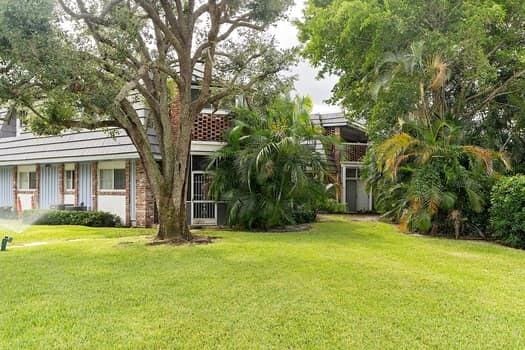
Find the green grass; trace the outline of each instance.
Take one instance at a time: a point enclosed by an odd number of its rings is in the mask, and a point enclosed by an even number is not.
[[[34,227],[27,233],[15,234],[15,243],[49,241],[48,245],[15,247],[0,255],[1,278],[0,287],[0,349],[142,349],[215,349],[219,348],[332,349],[364,348],[368,349],[463,348],[516,349],[525,348],[525,252],[480,242],[454,241],[401,235],[394,227],[382,223],[348,222],[334,217],[330,222],[318,223],[310,232],[279,234],[227,232],[212,232],[223,239],[209,246],[144,246],[146,230],[112,229],[93,229],[73,227]]]

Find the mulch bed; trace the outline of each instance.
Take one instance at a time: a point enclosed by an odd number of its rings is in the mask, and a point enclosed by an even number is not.
[[[158,240],[156,239],[146,244],[149,246],[170,245],[182,246],[180,245],[203,245],[210,244],[221,238],[220,237],[206,236],[194,236],[192,240],[189,241],[184,239],[179,238],[164,240]]]

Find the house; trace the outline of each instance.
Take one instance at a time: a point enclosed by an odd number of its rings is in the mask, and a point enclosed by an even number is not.
[[[368,212],[373,210],[373,201],[372,194],[367,192],[365,184],[361,177],[361,171],[363,164],[363,159],[369,146],[367,134],[364,128],[358,124],[351,122],[341,113],[333,113],[329,114],[312,114],[311,119],[313,124],[324,128],[327,135],[335,136],[342,142],[338,145],[333,146],[328,150],[317,150],[326,154],[330,167],[331,180],[336,186],[337,197],[340,202],[346,204],[347,211],[351,213],[364,212]]]
[[[5,121],[6,110],[0,112],[0,208],[10,208],[19,212],[30,209],[47,209],[58,208],[105,211],[118,215],[124,225],[144,227],[148,227],[156,223],[156,210],[153,198],[137,152],[131,140],[123,131],[116,129],[105,131],[77,131],[65,132],[59,136],[37,136],[24,129],[19,120]],[[188,222],[192,225],[221,225],[226,223],[226,205],[210,200],[207,191],[207,156],[223,146],[222,136],[230,126],[231,118],[228,112],[208,109],[202,112],[194,123],[187,200]],[[148,110],[138,101],[135,106],[141,118],[145,119]],[[154,146],[158,143],[152,130],[149,138]]]
[[[10,208],[18,212],[31,209],[47,209],[58,208],[105,211],[118,215],[124,225],[146,227],[153,225],[157,222],[155,204],[137,152],[130,138],[120,129],[90,131],[86,130],[65,132],[59,136],[37,136],[27,131],[18,119],[5,120],[6,110],[0,112],[0,208]],[[226,204],[210,200],[207,191],[208,175],[206,171],[208,162],[207,157],[224,145],[223,134],[231,126],[231,116],[226,110],[205,109],[195,121],[192,135],[191,158],[188,182],[187,207],[189,224],[196,226],[226,224],[227,211]],[[351,123],[341,114],[312,115],[312,122],[324,128],[327,134],[339,136],[343,143],[328,150],[327,156],[332,168],[332,177],[337,185],[340,201],[346,204],[349,212],[364,212],[372,209],[372,200],[360,178],[361,161],[366,151],[368,139],[364,130],[357,125]],[[144,120],[148,110],[138,101],[134,106]],[[149,138],[154,146],[158,143],[152,130]]]

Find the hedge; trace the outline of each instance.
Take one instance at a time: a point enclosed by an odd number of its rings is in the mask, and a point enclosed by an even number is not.
[[[16,219],[17,216],[12,207],[0,207],[0,219]]]
[[[493,188],[491,196],[491,204],[490,219],[494,238],[501,241],[503,243],[514,247],[525,248],[525,176],[514,176],[500,179]]]
[[[110,213],[95,211],[74,211],[52,210],[25,210],[22,217],[24,222],[36,225],[77,225],[95,227],[115,227],[121,225],[120,218]]]

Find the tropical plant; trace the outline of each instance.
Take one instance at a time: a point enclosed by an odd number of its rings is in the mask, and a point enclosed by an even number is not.
[[[474,221],[469,219],[476,213],[482,213],[487,203],[488,190],[486,186],[495,170],[495,160],[500,161],[505,167],[510,168],[509,162],[504,154],[473,145],[466,144],[463,129],[455,117],[444,92],[451,74],[448,65],[438,55],[426,60],[415,54],[421,50],[413,50],[413,54],[405,56],[398,62],[389,58],[387,62],[392,67],[389,74],[380,74],[378,89],[387,88],[391,79],[398,73],[409,74],[417,74],[421,77],[419,101],[414,111],[399,120],[399,126],[394,134],[372,148],[368,158],[367,174],[369,187],[376,193],[377,208],[386,216],[398,221],[405,230],[423,232],[453,231],[457,238],[465,229],[465,226],[475,227]],[[483,233],[478,227],[477,232]]]
[[[301,39],[305,43],[303,54],[325,74],[335,74],[340,78],[332,91],[332,100],[343,105],[351,116],[366,121],[368,133],[372,142],[380,142],[391,135],[392,127],[398,118],[412,112],[419,99],[420,74],[397,74],[389,89],[384,89],[373,99],[377,80],[375,74],[378,62],[405,57],[408,69],[414,61],[405,55],[416,47],[426,57],[441,56],[453,72],[453,77],[447,81],[445,97],[452,105],[454,120],[464,128],[465,142],[508,152],[517,169],[525,169],[525,30],[525,2],[521,0],[436,0],[308,0],[304,20],[299,25]],[[424,46],[414,44],[425,42]]]
[[[268,229],[274,227],[307,222],[314,220],[318,207],[327,194],[323,181],[325,174],[325,163],[321,154],[313,151],[317,142],[328,144],[333,140],[323,134],[323,130],[312,125],[309,116],[311,102],[307,99],[292,99],[280,97],[266,107],[257,110],[240,109],[235,112],[235,124],[226,137],[227,145],[214,156],[210,167],[214,172],[210,191],[216,199],[226,200],[229,204],[229,225],[252,229]]]
[[[157,209],[158,229],[157,238],[161,240],[193,240],[186,218],[187,167],[191,146],[191,133],[195,120],[206,106],[221,104],[227,97],[252,94],[252,90],[261,86],[274,85],[279,72],[294,61],[294,49],[279,49],[272,38],[266,34],[267,27],[281,19],[291,4],[291,0],[188,0],[1,0],[0,12],[0,104],[11,107],[9,115],[23,116],[24,126],[39,134],[60,134],[63,130],[80,129],[102,129],[111,134],[118,128],[130,138],[136,149]],[[136,108],[139,102],[149,111],[145,119]],[[151,142],[152,129],[157,142]]]

